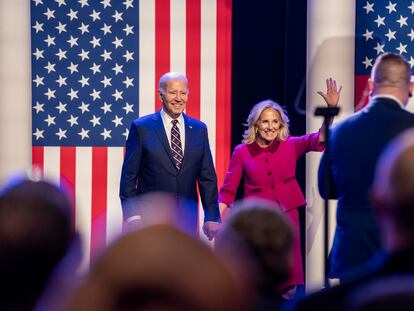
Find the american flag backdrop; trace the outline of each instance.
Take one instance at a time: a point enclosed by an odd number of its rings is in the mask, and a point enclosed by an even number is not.
[[[220,184],[227,168],[230,154],[231,90],[231,0],[77,0],[32,0],[31,7],[32,97],[32,165],[46,177],[56,180],[69,186],[74,203],[73,222],[83,239],[85,253],[84,266],[112,239],[121,233],[123,224],[120,202],[118,197],[120,173],[126,138],[131,121],[139,116],[152,113],[161,107],[157,94],[158,78],[167,71],[178,71],[188,75],[190,95],[186,113],[205,122],[208,126],[210,142]]]
[[[414,1],[402,0],[374,0],[369,1],[363,0],[356,0],[356,7],[355,66],[355,100],[356,110],[362,108],[368,102],[368,94],[366,88],[366,82],[369,77],[371,70],[377,56],[385,52],[392,52],[402,54],[409,62],[412,69],[414,65]]]

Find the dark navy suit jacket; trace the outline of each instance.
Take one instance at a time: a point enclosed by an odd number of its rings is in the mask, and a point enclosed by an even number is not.
[[[324,174],[324,168],[327,163],[327,158],[325,153],[320,163],[318,180],[320,193],[325,198],[338,199],[337,222],[333,246],[330,255],[330,276],[343,279],[354,276],[346,271],[367,261],[374,253],[380,249],[380,238],[376,220],[369,198],[369,193],[377,160],[381,152],[388,142],[398,134],[408,128],[414,126],[414,115],[404,109],[393,99],[380,97],[372,100],[367,107],[333,127],[330,138],[330,151],[331,157],[330,172],[331,176],[330,193],[326,193],[326,182]]]
[[[125,204],[128,199],[150,192],[167,192],[186,200],[191,206],[188,210],[196,231],[198,198],[197,193],[197,182],[199,187],[200,195],[205,215],[205,221],[220,221],[217,199],[218,194],[217,187],[217,179],[209,145],[207,128],[204,123],[183,114],[185,126],[185,144],[182,168],[178,171],[173,162],[170,146],[166,134],[160,112],[156,113],[139,118],[133,121],[126,144],[126,153],[121,173],[120,194],[124,217],[126,219],[139,213],[133,205]]]

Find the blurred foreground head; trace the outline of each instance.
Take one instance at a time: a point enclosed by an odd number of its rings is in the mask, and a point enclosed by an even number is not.
[[[233,262],[241,262],[241,258],[245,258],[245,263],[250,267],[254,269],[255,282],[258,290],[262,293],[274,293],[277,287],[287,280],[292,267],[293,233],[291,225],[286,217],[277,204],[272,202],[259,199],[248,199],[240,202],[233,207],[232,212],[220,232],[216,242],[216,250],[230,259],[233,257]]]
[[[224,265],[213,253],[209,247],[187,235],[181,231],[168,224],[158,224],[131,232],[113,243],[91,269],[90,275],[75,293],[69,309],[78,311],[87,310],[199,310],[204,311],[244,310],[244,298],[240,293],[238,285]]]
[[[0,194],[0,272],[2,287],[0,310],[31,310],[45,287],[54,270],[68,250],[75,236],[71,229],[71,204],[65,193],[57,187],[45,181],[16,180],[4,187]]]
[[[372,191],[372,199],[377,211],[381,225],[381,230],[383,235],[385,247],[392,251],[401,248],[414,247],[414,193],[413,189],[414,181],[414,129],[409,129],[398,136],[388,145],[382,154],[377,164],[375,176]]]

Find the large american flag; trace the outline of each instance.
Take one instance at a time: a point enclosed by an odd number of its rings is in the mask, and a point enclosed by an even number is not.
[[[385,52],[392,52],[402,54],[409,62],[412,69],[414,65],[414,1],[400,0],[388,1],[390,0],[356,0],[356,9],[355,74],[355,100],[356,110],[362,108],[367,102],[369,95],[366,88],[366,83],[369,77],[370,72],[377,56]]]
[[[84,265],[112,239],[121,233],[123,224],[120,202],[118,197],[120,173],[128,129],[132,120],[140,116],[152,113],[161,107],[157,94],[158,79],[164,72],[177,71],[186,74],[189,80],[190,97],[186,113],[205,122],[208,126],[210,142],[220,184],[227,168],[230,152],[231,40],[231,0],[62,0],[31,0],[32,99],[32,163],[44,176],[69,186],[74,201],[73,222],[83,239],[85,252]]]

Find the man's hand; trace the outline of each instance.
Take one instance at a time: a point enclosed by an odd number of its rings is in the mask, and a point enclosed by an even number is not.
[[[133,216],[135,217],[130,217],[133,219],[128,219],[127,222],[127,229],[130,233],[130,231],[135,231],[135,230],[143,228],[144,224],[144,223],[141,217]]]
[[[210,240],[211,240],[215,237],[218,232],[220,228],[220,223],[212,221],[208,221],[204,223],[203,227],[203,231],[208,238]]]

